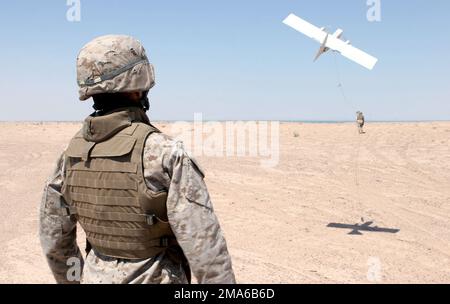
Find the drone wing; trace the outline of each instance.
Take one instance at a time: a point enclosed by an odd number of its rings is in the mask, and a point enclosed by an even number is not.
[[[323,42],[326,38],[328,34],[328,33],[321,29],[293,14],[289,14],[283,21],[283,23],[311,38],[322,44]]]
[[[326,46],[331,49],[337,51],[345,57],[361,65],[370,70],[372,70],[376,63],[377,63],[378,59],[353,46],[346,42],[333,36],[329,36],[326,43]]]

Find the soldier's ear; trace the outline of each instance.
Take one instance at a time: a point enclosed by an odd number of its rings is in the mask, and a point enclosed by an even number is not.
[[[144,110],[144,111],[148,111],[149,109],[149,101],[147,96],[143,96],[140,100],[140,102]]]

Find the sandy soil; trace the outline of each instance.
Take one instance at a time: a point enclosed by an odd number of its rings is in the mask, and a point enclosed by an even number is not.
[[[445,122],[429,123],[373,123],[366,127],[367,134],[357,135],[355,124],[317,124],[285,123],[280,126],[280,160],[278,166],[268,169],[260,166],[260,159],[256,157],[197,157],[208,175],[206,179],[216,211],[226,235],[238,281],[242,283],[408,283],[419,282],[450,283],[450,123]],[[42,255],[37,234],[39,206],[43,185],[54,166],[55,160],[80,125],[75,123],[0,123],[0,140],[0,283],[52,283],[53,279]],[[352,230],[327,227],[328,223],[360,224],[373,221],[371,226],[399,229],[398,234],[364,230],[359,234],[348,234]],[[163,129],[170,132],[170,124],[156,124]]]

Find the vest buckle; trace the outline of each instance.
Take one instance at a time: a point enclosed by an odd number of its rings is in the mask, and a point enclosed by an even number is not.
[[[160,247],[168,247],[169,245],[169,239],[166,237],[161,237],[160,240]]]
[[[145,215],[146,221],[147,224],[151,226],[155,224],[155,215],[153,214],[149,215]]]

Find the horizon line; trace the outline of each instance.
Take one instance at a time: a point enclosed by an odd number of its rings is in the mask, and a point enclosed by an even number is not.
[[[342,123],[355,123],[355,120],[288,120],[266,119],[229,119],[231,120],[223,119],[217,120],[200,120],[203,122],[229,122],[227,121],[238,122],[261,121],[273,122],[277,121],[281,123],[321,123],[325,124]],[[83,123],[84,120],[24,120],[0,120],[0,123]],[[419,123],[430,122],[450,122],[450,120],[442,120],[436,119],[438,120],[366,120],[365,123]],[[187,122],[196,122],[193,120],[151,120],[151,122],[162,122],[166,123]]]

